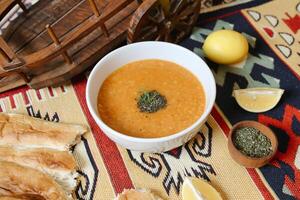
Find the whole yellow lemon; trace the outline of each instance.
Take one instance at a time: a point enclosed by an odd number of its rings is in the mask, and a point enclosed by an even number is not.
[[[243,35],[238,32],[230,30],[219,30],[209,34],[204,43],[203,48],[205,55],[211,60],[217,63],[222,64],[233,64],[238,63],[245,59],[248,53],[249,48],[247,40]]]

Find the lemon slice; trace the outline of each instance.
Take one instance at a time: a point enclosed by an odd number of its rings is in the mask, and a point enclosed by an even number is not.
[[[194,178],[186,178],[184,181],[182,191],[182,199],[185,200],[222,200],[222,198],[220,194],[209,184],[207,182],[200,179]]]
[[[247,111],[251,112],[256,113],[264,112],[270,110],[276,106],[280,100],[284,92],[284,90],[275,88],[250,88],[248,89],[244,89],[234,90],[234,96],[236,100],[239,105],[240,106]]]

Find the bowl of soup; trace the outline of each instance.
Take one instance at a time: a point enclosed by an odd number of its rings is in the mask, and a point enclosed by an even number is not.
[[[131,150],[146,152],[163,152],[177,147],[185,143],[195,136],[207,119],[215,102],[216,92],[216,84],[212,73],[206,63],[198,56],[191,51],[178,45],[164,42],[152,42],[142,42],[126,45],[115,50],[103,57],[96,65],[92,71],[88,79],[86,91],[86,99],[89,110],[96,123],[109,138],[121,146]]]

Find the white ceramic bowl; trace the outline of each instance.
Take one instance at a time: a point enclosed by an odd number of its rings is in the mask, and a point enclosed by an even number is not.
[[[198,132],[200,128],[205,122],[214,104],[216,95],[216,87],[214,78],[212,73],[205,62],[198,56],[191,51],[178,45],[164,42],[141,42],[124,46],[113,51],[101,59],[96,65],[92,71],[88,79],[86,93],[86,99],[89,110],[97,124],[108,137],[115,142],[124,147],[131,150],[135,150],[145,152],[163,152],[179,146],[185,143],[193,137]],[[114,71],[124,65],[131,62],[144,59],[160,59],[174,62],[186,68],[196,76],[203,85],[206,96],[206,105],[204,113],[199,118],[196,122],[186,129],[173,135],[159,138],[138,138],[125,135],[112,129],[103,122],[99,116],[97,108],[97,98],[99,90],[104,80]]]

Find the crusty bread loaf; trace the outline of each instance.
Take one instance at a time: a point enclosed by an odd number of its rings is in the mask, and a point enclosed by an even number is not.
[[[19,197],[7,196],[3,196],[1,197],[0,195],[0,200],[28,200],[28,197],[27,199],[25,198]]]
[[[11,162],[0,161],[0,196],[11,195],[21,195],[27,193],[39,195],[43,196],[47,200],[65,200],[70,199],[63,190],[51,177],[46,174],[34,169],[27,167],[22,166]]]
[[[162,200],[161,198],[151,192],[150,190],[146,189],[133,189],[127,190],[127,189],[125,190],[114,199],[117,200]]]
[[[63,188],[70,195],[75,189],[77,185],[77,181],[76,178],[80,175],[76,172],[77,168],[77,164],[73,156],[70,152],[66,151],[59,151],[52,149],[41,148],[31,149],[25,149],[19,150],[15,148],[9,147],[0,146],[0,161],[7,161],[16,163],[20,165],[33,168],[46,173],[54,178]]]
[[[45,198],[43,198],[43,197],[39,195],[27,194],[20,194],[22,195],[18,195],[4,196],[0,196],[0,200],[45,200]]]
[[[84,134],[87,130],[86,126],[69,124],[50,122],[43,120],[24,115],[18,114],[14,114],[0,113],[0,145],[5,145],[16,146],[19,148],[50,148],[60,150],[69,150],[70,147],[78,143],[82,134]]]
[[[1,197],[0,195],[0,200],[30,200],[32,199],[22,197],[12,196],[3,196]]]

